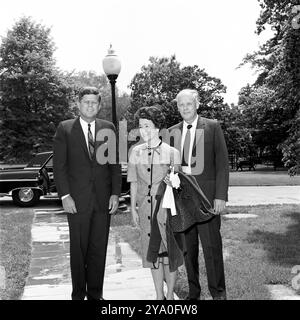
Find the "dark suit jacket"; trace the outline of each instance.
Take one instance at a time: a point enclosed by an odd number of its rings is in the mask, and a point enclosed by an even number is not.
[[[199,116],[192,154],[192,164],[194,159],[194,164],[192,167],[192,175],[194,175],[200,187],[212,205],[214,199],[228,200],[229,168],[229,164],[227,148],[223,133],[219,123],[215,120],[204,118]],[[181,151],[181,139],[183,124],[181,121],[180,123],[169,128],[170,136],[171,136],[170,143],[180,151]]]
[[[71,195],[75,202],[76,206],[78,212],[83,213],[88,209],[91,203],[93,194],[96,194],[96,200],[99,210],[103,212],[107,212],[109,199],[111,195],[119,195],[121,191],[121,170],[120,165],[116,163],[112,164],[111,163],[99,164],[96,160],[92,161],[89,156],[86,141],[80,123],[79,118],[64,121],[59,124],[54,139],[54,155],[53,159],[55,183],[60,197],[67,194]],[[99,150],[99,147],[103,146],[104,141],[97,141],[97,134],[101,133],[100,129],[110,129],[111,134],[116,131],[112,123],[101,119],[96,119],[95,128],[96,134],[95,151]]]
[[[167,209],[166,229],[166,234],[170,272],[175,271],[179,266],[183,264],[183,257],[186,252],[185,242],[182,233],[196,223],[202,223],[207,221],[214,217],[211,205],[197,184],[195,177],[187,175],[181,172],[177,172],[180,179],[180,188],[177,190],[173,188],[173,191],[177,214],[172,216],[169,209]],[[157,201],[152,220],[151,227],[151,232],[147,254],[147,260],[154,263],[157,261],[161,240],[161,236],[157,220],[157,215],[167,186],[163,180],[159,185],[156,197],[155,195]]]

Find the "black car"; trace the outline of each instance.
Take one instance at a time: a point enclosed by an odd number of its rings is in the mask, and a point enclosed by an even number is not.
[[[15,204],[22,207],[27,207],[34,206],[39,200],[41,196],[49,198],[57,198],[57,192],[54,181],[53,174],[53,152],[51,151],[45,152],[37,153],[25,167],[3,168],[0,169],[0,197],[7,196],[11,196]],[[129,194],[129,184],[127,181],[127,168],[126,164],[122,164],[122,195]]]

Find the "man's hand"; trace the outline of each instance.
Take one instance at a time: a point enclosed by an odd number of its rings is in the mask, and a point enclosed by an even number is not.
[[[111,214],[115,213],[118,208],[119,204],[119,196],[115,195],[111,195],[109,202],[109,214]]]
[[[74,200],[73,199],[69,194],[68,196],[67,196],[62,200],[62,204],[65,212],[73,214],[78,212],[77,211]]]
[[[216,199],[214,201],[214,208],[215,214],[217,214],[218,215],[224,211],[226,204],[226,202],[224,200]]]

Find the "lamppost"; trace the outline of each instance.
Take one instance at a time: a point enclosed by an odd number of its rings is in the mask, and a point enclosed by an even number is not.
[[[111,44],[109,50],[108,48],[108,53],[104,58],[102,63],[103,65],[103,69],[109,80],[111,85],[112,99],[112,120],[117,130],[118,127],[117,124],[116,106],[115,89],[116,80],[120,72],[121,68],[121,63],[118,57],[115,53],[116,52],[112,49],[112,45]]]

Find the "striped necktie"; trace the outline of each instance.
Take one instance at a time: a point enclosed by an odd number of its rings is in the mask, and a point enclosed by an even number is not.
[[[90,159],[93,160],[95,151],[95,145],[93,137],[91,130],[91,125],[89,122],[88,127],[88,147],[89,151]]]
[[[182,161],[181,165],[184,166],[188,166],[189,154],[190,145],[191,135],[190,129],[192,128],[192,125],[188,125],[183,147],[182,156]]]

